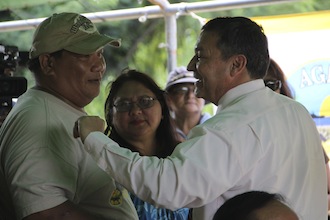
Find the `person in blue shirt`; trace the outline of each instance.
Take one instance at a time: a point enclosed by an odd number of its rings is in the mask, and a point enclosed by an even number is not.
[[[127,148],[144,156],[155,156],[159,158],[164,158],[171,155],[175,147],[179,142],[175,133],[173,121],[170,115],[168,107],[165,98],[165,92],[155,83],[153,79],[146,74],[135,70],[125,69],[122,73],[115,81],[111,83],[110,90],[105,105],[105,115],[108,127],[105,132],[109,137],[118,143],[123,147]],[[130,195],[137,211],[140,220],[183,220],[187,219],[189,210],[188,208],[184,208],[173,211],[163,208],[157,208],[147,202],[142,200],[133,194]]]

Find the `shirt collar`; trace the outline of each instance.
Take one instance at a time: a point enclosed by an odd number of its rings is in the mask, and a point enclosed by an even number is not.
[[[256,80],[250,81],[237,86],[231,89],[223,96],[221,98],[218,103],[218,106],[217,113],[227,106],[230,103],[237,98],[241,96],[257,90],[261,89],[265,87],[264,81],[262,79],[258,79]]]

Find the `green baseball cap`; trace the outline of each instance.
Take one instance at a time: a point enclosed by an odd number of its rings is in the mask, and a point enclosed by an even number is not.
[[[100,34],[94,24],[87,18],[79,14],[66,12],[62,13],[54,14],[39,24],[34,34],[32,46],[29,55],[30,59],[35,58],[42,54],[55,52],[64,49],[74,53],[86,55],[93,53],[102,47],[108,44],[114,47],[119,47],[121,43],[121,39],[115,39],[106,35]]]

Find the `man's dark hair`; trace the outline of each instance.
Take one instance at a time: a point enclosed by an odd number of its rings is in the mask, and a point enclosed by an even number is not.
[[[232,56],[235,55],[241,54],[245,56],[247,60],[247,68],[250,74],[251,78],[255,79],[259,79],[264,77],[266,73],[269,63],[269,57],[267,37],[264,35],[263,28],[250,19],[243,17],[218,17],[213,19],[208,22],[202,27],[202,31],[215,33],[218,37],[217,43],[217,47],[221,52],[223,60],[226,60]]]
[[[41,68],[39,60],[39,56],[35,58],[29,60],[27,64],[30,71],[36,75],[36,74],[40,74],[41,72]],[[63,54],[61,53],[65,50],[59,50],[61,51],[57,51],[50,54],[50,56],[52,56],[56,58],[58,58]]]
[[[219,208],[214,216],[213,220],[256,220],[255,211],[265,206],[271,202],[276,201],[284,202],[284,198],[278,194],[273,194],[261,191],[250,191],[238,195],[228,200]]]

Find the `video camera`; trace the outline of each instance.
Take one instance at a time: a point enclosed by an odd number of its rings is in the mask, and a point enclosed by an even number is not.
[[[20,56],[20,53],[17,46],[5,46],[0,44],[0,127],[14,104],[14,98],[16,98],[22,94],[27,90],[27,81],[25,77],[14,77],[13,75],[16,70],[17,65],[24,60],[24,62],[27,62],[26,52],[24,52],[25,56],[24,57]]]

